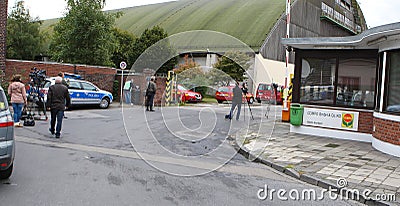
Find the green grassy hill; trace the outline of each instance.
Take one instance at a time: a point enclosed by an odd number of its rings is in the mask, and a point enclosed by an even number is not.
[[[234,36],[248,45],[253,49],[258,50],[276,21],[283,13],[285,9],[285,1],[281,0],[180,0],[175,2],[170,2],[151,5],[127,8],[118,10],[125,14],[116,21],[117,27],[130,32],[138,36],[146,29],[158,25],[165,29],[170,35],[186,31],[197,30],[212,30],[228,34]],[[58,20],[45,20],[41,28],[44,30],[51,30],[51,26]]]

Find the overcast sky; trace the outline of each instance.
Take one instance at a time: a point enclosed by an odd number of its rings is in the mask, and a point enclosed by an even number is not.
[[[400,7],[400,0],[357,0],[360,4],[362,9],[368,25],[370,28],[382,25],[396,22],[400,22],[400,13],[398,10]],[[65,0],[25,0],[25,5],[30,11],[31,17],[38,17],[42,20],[52,18],[62,17],[65,11],[66,3]],[[136,6],[141,5],[158,3],[163,2],[172,1],[174,0],[106,0],[106,5],[105,10],[109,10],[128,7]],[[18,0],[9,0],[9,8],[13,7]]]

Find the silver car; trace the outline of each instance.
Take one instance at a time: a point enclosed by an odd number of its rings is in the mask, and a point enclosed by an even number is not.
[[[6,179],[10,177],[12,173],[13,168],[13,164],[15,153],[14,129],[14,124],[5,93],[3,88],[0,85],[0,179]]]

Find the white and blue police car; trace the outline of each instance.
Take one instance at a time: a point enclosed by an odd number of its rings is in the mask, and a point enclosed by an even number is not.
[[[113,96],[110,92],[100,89],[92,83],[84,80],[72,79],[65,78],[68,84],[68,89],[71,99],[71,106],[88,105],[98,105],[100,108],[105,109],[109,107],[113,100]],[[47,97],[47,93],[50,86],[55,84],[55,77],[46,78],[43,89],[42,88],[40,92],[44,93],[44,100],[46,103]]]

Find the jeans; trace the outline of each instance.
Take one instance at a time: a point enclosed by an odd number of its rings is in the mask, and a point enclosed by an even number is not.
[[[15,123],[19,122],[21,117],[22,109],[24,105],[24,103],[12,103],[14,114],[14,121]]]
[[[232,118],[233,113],[236,106],[237,106],[237,111],[236,120],[239,120],[239,118],[241,110],[241,101],[240,103],[232,102],[232,106],[230,112],[230,118]]]
[[[125,103],[130,104],[131,102],[131,92],[129,90],[125,90],[123,91],[125,98]]]
[[[53,133],[55,128],[55,134],[56,136],[60,136],[62,124],[63,119],[64,115],[64,111],[62,110],[57,110],[53,109],[52,111],[51,109],[51,114],[50,129]],[[57,126],[56,124],[57,121]]]

